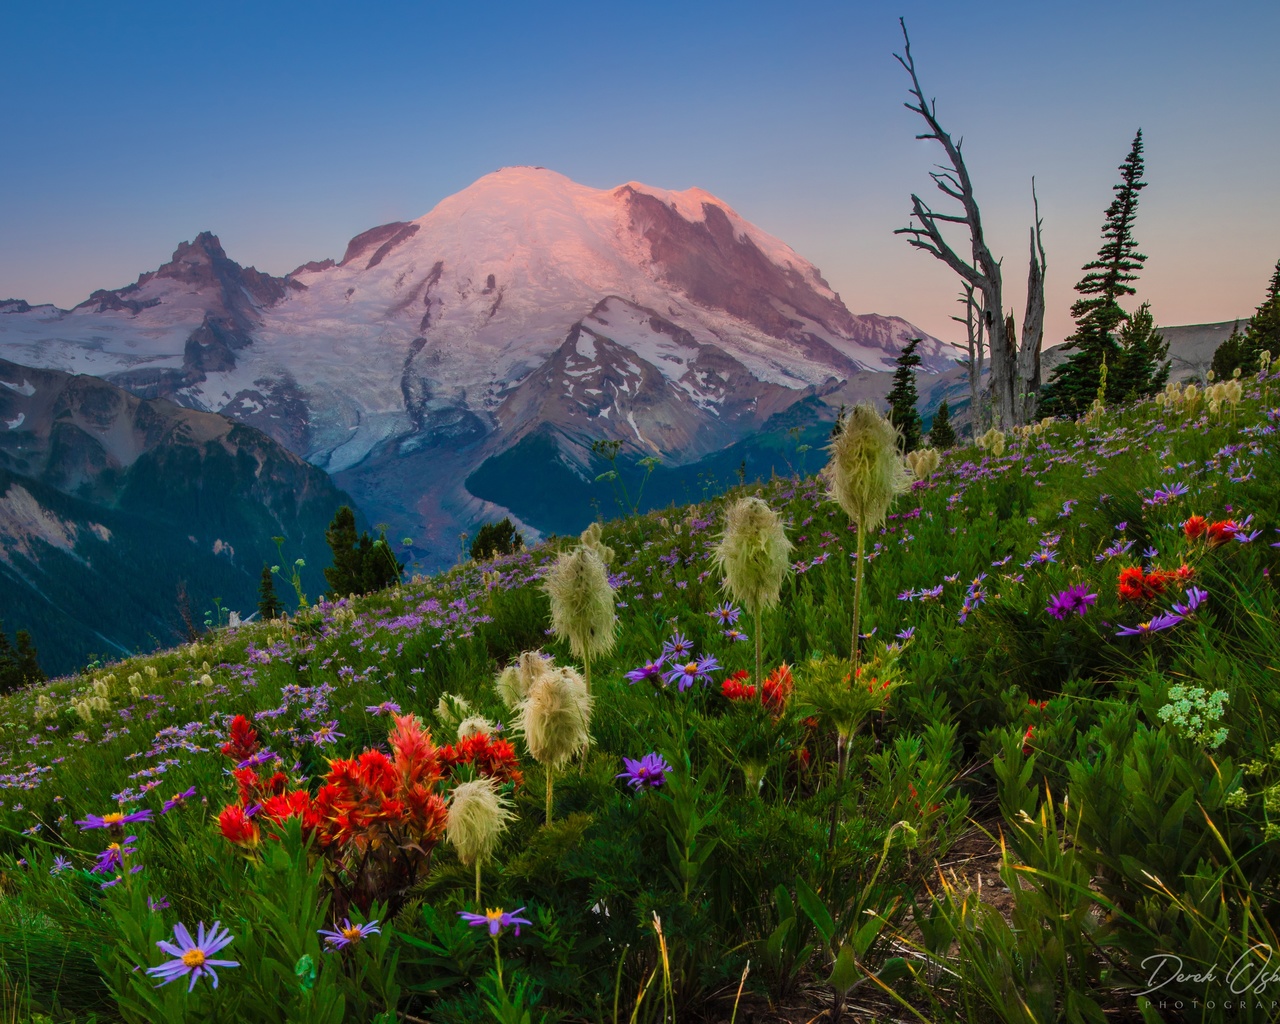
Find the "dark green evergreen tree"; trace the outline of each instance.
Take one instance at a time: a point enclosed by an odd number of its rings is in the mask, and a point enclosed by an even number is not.
[[[1143,303],[1138,310],[1124,320],[1118,335],[1120,351],[1114,366],[1109,362],[1107,392],[1113,402],[1124,403],[1151,396],[1163,389],[1168,380],[1170,365],[1167,359],[1168,345],[1155,327],[1149,303]]]
[[[334,565],[324,570],[330,597],[335,599],[351,595],[371,593],[399,581],[404,568],[391,550],[383,530],[376,542],[365,532],[357,535],[354,511],[344,504],[337,512],[326,533],[326,539],[333,553]]]
[[[1039,408],[1045,415],[1074,415],[1088,408],[1097,395],[1102,361],[1112,370],[1120,360],[1121,348],[1115,333],[1127,316],[1118,301],[1121,296],[1136,294],[1134,283],[1147,257],[1138,251],[1133,232],[1140,190],[1147,184],[1141,180],[1144,173],[1142,131],[1137,132],[1125,162],[1120,166],[1121,182],[1112,188],[1116,194],[1105,215],[1102,244],[1096,259],[1083,267],[1084,275],[1076,287],[1081,296],[1070,309],[1077,328],[1062,348],[1074,353],[1056,368],[1040,393]]]
[[[941,450],[945,450],[955,445],[957,437],[951,424],[948,403],[944,400],[940,405],[932,421],[930,433],[930,446]]]
[[[25,630],[18,630],[15,636],[16,646],[16,669],[19,686],[45,681],[46,677],[39,664],[37,650],[29,633]]]
[[[918,395],[915,379],[915,368],[921,364],[921,358],[914,353],[922,339],[916,338],[910,340],[897,359],[897,368],[894,373],[893,384],[888,396],[890,406],[888,419],[901,430],[904,442],[904,452],[909,452],[919,447],[922,434],[922,421],[917,409]]]
[[[1275,361],[1280,362],[1280,261],[1278,261],[1264,299],[1242,333],[1237,328],[1230,337],[1219,346],[1214,355],[1212,366],[1216,376],[1225,379],[1232,376],[1237,367],[1246,375],[1256,374],[1261,367],[1261,353],[1268,350]]]
[[[274,588],[273,575],[269,566],[264,563],[261,576],[259,591],[258,612],[261,620],[266,621],[277,618],[283,611]]]
[[[17,688],[20,684],[17,672],[17,661],[2,622],[0,622],[0,693],[5,693]]]
[[[524,547],[523,537],[516,529],[508,516],[499,522],[483,524],[477,532],[470,549],[471,558],[477,561],[483,561],[497,556],[513,554]]]

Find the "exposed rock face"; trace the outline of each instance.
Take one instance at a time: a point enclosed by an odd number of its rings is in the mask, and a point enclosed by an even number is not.
[[[0,304],[0,354],[19,362],[102,376],[146,398],[168,397],[190,408],[222,412],[252,424],[331,473],[356,473],[358,497],[370,516],[433,546],[470,524],[438,520],[439,510],[475,507],[458,482],[474,467],[545,425],[560,438],[568,459],[583,468],[591,439],[614,438],[635,453],[660,453],[665,463],[685,463],[738,440],[793,403],[831,393],[845,383],[890,369],[905,339],[921,333],[903,320],[851,313],[814,266],[701,189],[671,192],[632,182],[611,190],[589,189],[543,168],[508,168],[486,176],[416,220],[383,224],[351,239],[341,260],[310,261],[283,279],[238,266],[208,232],[180,245],[169,262],[125,288],[99,292],[72,311]],[[460,472],[403,483],[397,477],[447,447]],[[934,338],[921,348],[926,370],[946,369],[954,353]],[[442,500],[428,494],[442,487],[456,492]]]

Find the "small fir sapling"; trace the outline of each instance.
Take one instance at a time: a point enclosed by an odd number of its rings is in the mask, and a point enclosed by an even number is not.
[[[746,497],[735,502],[727,509],[725,529],[714,552],[715,563],[724,574],[724,586],[732,598],[743,605],[753,618],[756,644],[756,680],[762,680],[761,614],[779,603],[782,582],[789,570],[789,557],[793,547],[786,536],[780,516],[758,497]]]

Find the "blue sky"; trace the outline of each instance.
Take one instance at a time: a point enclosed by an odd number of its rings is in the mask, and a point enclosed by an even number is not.
[[[1138,290],[1162,324],[1214,321],[1251,313],[1280,254],[1280,194],[1277,190],[1280,3],[858,3],[522,3],[80,4],[53,2],[13,5],[6,15],[6,58],[0,70],[0,295],[71,306],[97,287],[119,287],[166,260],[178,242],[212,229],[233,259],[279,275],[308,260],[341,255],[347,238],[380,222],[418,218],[442,198],[501,165],[541,164],[597,188],[634,180],[667,188],[704,187],[817,264],[854,312],[898,313],[940,336],[957,337],[954,275],[891,233],[906,222],[910,192],[927,190],[936,149],[913,138],[920,124],[905,108],[907,77],[890,55],[901,46],[896,17],[906,17],[922,82],[951,133],[962,138],[993,250],[1004,257],[1007,301],[1021,317],[1032,174],[1039,190],[1049,262],[1048,344],[1069,333],[1073,286],[1098,246],[1102,215],[1136,127],[1145,129],[1148,187],[1142,195],[1135,234],[1149,259]]]

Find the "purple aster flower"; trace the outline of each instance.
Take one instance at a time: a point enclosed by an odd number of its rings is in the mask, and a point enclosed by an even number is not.
[[[658,753],[652,752],[637,760],[623,757],[625,771],[615,776],[615,778],[624,778],[636,791],[647,785],[653,787],[661,786],[665,781],[666,774],[671,771],[671,767]]]
[[[1133,627],[1125,627],[1116,632],[1116,636],[1145,636],[1155,632],[1171,628],[1182,621],[1182,617],[1176,614],[1168,613],[1163,613],[1146,622],[1140,623]]]
[[[50,869],[50,875],[59,875],[72,868],[71,861],[59,855],[54,858],[53,864]]]
[[[737,623],[741,611],[728,602],[724,602],[715,608],[712,612],[708,613],[711,617],[718,619],[722,626],[731,626]]]
[[[910,641],[913,637],[916,630],[916,626],[910,626],[894,635],[899,639],[905,641]]]
[[[338,732],[337,729],[338,722],[335,720],[327,723],[319,728],[309,736],[311,742],[316,745],[328,745],[334,743],[339,738],[343,738],[345,734]]]
[[[219,983],[214,967],[239,967],[239,962],[210,958],[231,943],[234,937],[222,927],[220,922],[216,921],[207,933],[203,922],[199,922],[197,935],[194,940],[182,923],[175,924],[173,942],[162,940],[156,943],[162,951],[175,958],[161,965],[147,969],[146,973],[150,976],[164,979],[155,986],[160,987],[183,976],[190,977],[189,992],[193,989],[196,982],[203,975],[210,976],[214,989]]]
[[[1057,620],[1063,620],[1072,613],[1084,617],[1087,611],[1097,600],[1097,595],[1088,593],[1088,587],[1084,585],[1074,585],[1061,592],[1051,599],[1046,611]]]
[[[195,796],[197,791],[195,786],[193,786],[184,791],[165,801],[162,807],[161,813],[166,814],[175,808],[183,805],[185,801]]]
[[[349,918],[345,918],[341,927],[336,926],[331,930],[318,930],[318,934],[324,936],[326,944],[335,949],[344,949],[359,943],[371,934],[380,934],[381,930],[376,920],[361,924],[352,924]]]
[[[170,904],[166,897],[162,896],[156,899],[149,896],[147,898],[148,911],[153,913],[170,908]]]
[[[365,707],[366,712],[374,715],[397,714],[401,713],[401,706],[392,701],[387,701],[380,704]]]
[[[1030,568],[1034,566],[1043,565],[1056,562],[1056,553],[1051,549],[1042,547],[1039,551],[1031,555],[1027,561],[1021,564],[1023,568]]]
[[[515,934],[519,937],[521,924],[533,924],[529,920],[516,916],[526,908],[521,907],[511,912],[506,912],[500,909],[490,909],[484,914],[478,914],[458,911],[459,916],[471,926],[487,926],[491,936],[498,937],[506,928],[513,927]]]
[[[722,631],[722,635],[732,642],[740,642],[749,640],[749,636],[735,628],[730,628]]]
[[[1172,607],[1173,612],[1182,617],[1188,617],[1198,610],[1208,598],[1208,592],[1193,585],[1188,588],[1185,601],[1180,603],[1175,602]]]
[[[663,658],[670,658],[674,661],[690,656],[693,651],[693,644],[680,633],[676,633],[663,644],[662,652]]]
[[[279,760],[279,756],[269,749],[263,749],[237,764],[237,769],[255,768],[263,764]]]
[[[109,875],[117,871],[123,866],[125,858],[137,852],[135,847],[128,845],[137,841],[137,836],[129,836],[122,841],[109,844],[106,850],[99,854],[91,871],[103,875]]]
[[[942,595],[944,587],[940,584],[935,587],[923,589],[918,594],[920,601],[938,600]]]
[[[1176,498],[1185,495],[1189,492],[1189,488],[1181,483],[1175,483],[1166,488],[1157,488],[1150,499],[1144,499],[1143,505],[1153,506],[1165,504],[1172,501]]]
[[[902,602],[909,602],[914,600],[917,595],[915,591],[911,589],[908,589],[898,594],[896,599]]]
[[[654,661],[646,663],[642,668],[632,670],[624,674],[625,678],[632,684],[648,681],[656,681],[661,679],[666,656],[662,655]]]
[[[1236,542],[1247,544],[1251,542],[1261,535],[1262,530],[1255,530],[1251,532],[1238,531],[1234,533],[1233,538]]]
[[[710,681],[710,673],[722,669],[717,660],[713,655],[705,655],[699,658],[677,666],[666,673],[665,677],[667,684],[678,683],[681,692],[692,686],[694,682],[701,680],[705,683]]]
[[[124,825],[150,821],[154,814],[150,809],[145,809],[129,813],[113,812],[101,816],[90,814],[84,819],[74,822],[84,830],[103,828],[122,833]]]

